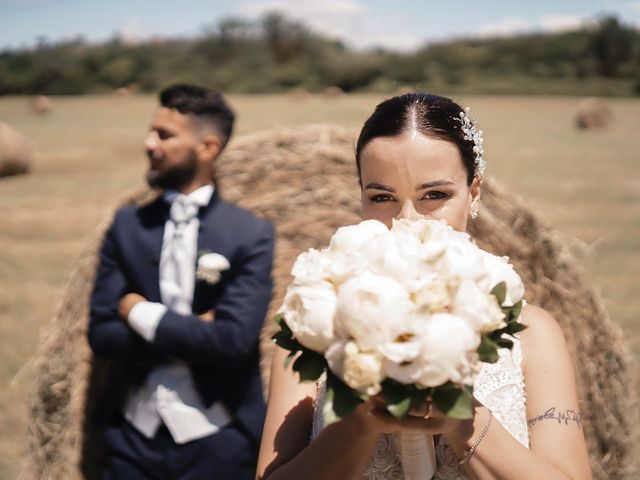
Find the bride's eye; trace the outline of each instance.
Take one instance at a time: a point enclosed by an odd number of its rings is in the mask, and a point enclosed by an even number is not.
[[[438,191],[429,191],[424,195],[423,199],[432,200],[438,200],[448,198],[450,195],[444,192]]]
[[[370,197],[369,196],[369,200],[375,203],[381,203],[391,201],[395,200],[394,199],[391,195],[385,194],[377,194]]]

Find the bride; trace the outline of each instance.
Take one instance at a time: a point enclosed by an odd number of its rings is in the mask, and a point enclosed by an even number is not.
[[[285,363],[286,351],[276,347],[273,359],[268,407],[258,463],[258,479],[403,479],[396,434],[411,430],[434,434],[437,462],[436,479],[590,479],[591,475],[578,407],[573,367],[563,335],[557,323],[545,310],[526,304],[519,320],[529,327],[519,334],[512,350],[501,350],[498,363],[484,365],[474,384],[474,417],[469,420],[453,420],[429,405],[398,421],[373,400],[363,404],[341,421],[323,428],[322,421],[323,383],[302,383]],[[477,217],[484,166],[481,132],[458,104],[446,98],[427,94],[406,94],[382,102],[363,126],[356,147],[356,164],[361,187],[362,212],[364,219],[377,219],[390,226],[393,218],[415,219],[425,217],[445,220],[456,230],[465,231],[469,220]]]

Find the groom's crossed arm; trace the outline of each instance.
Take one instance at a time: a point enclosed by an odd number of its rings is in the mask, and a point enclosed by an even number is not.
[[[271,270],[273,261],[274,235],[273,225],[266,221],[259,221],[252,224],[254,230],[242,232],[243,243],[238,256],[231,266],[231,272],[223,293],[215,305],[215,322],[201,316],[181,315],[159,304],[152,304],[159,309],[158,321],[149,329],[149,322],[132,323],[131,307],[144,298],[126,297],[129,290],[123,269],[119,262],[118,245],[112,230],[108,232],[104,240],[92,303],[89,337],[92,348],[97,354],[108,355],[126,353],[147,359],[172,357],[194,364],[228,365],[230,361],[240,365],[244,360],[252,360],[255,349],[268,307],[272,290]],[[121,305],[123,298],[125,302],[133,300],[129,305]]]
[[[192,364],[227,365],[231,363],[239,365],[246,361],[255,361],[254,354],[271,298],[273,283],[271,275],[275,237],[272,224],[266,221],[258,221],[251,233],[247,232],[243,233],[245,241],[237,260],[231,266],[230,277],[221,296],[215,306],[215,321],[211,322],[192,315],[181,315],[169,309],[161,317],[151,343],[164,353]]]
[[[100,251],[99,262],[90,303],[90,315],[88,333],[89,344],[96,355],[106,357],[116,356],[125,357],[136,363],[151,364],[166,360],[166,356],[152,345],[147,342],[120,319],[118,310],[121,299],[131,288],[127,280],[115,232],[118,224],[118,214],[106,234]]]

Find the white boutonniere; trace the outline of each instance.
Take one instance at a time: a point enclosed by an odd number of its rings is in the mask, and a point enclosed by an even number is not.
[[[199,280],[203,280],[210,284],[215,284],[219,282],[221,277],[221,273],[230,268],[230,264],[227,258],[220,254],[209,252],[203,252],[198,259],[196,273],[196,278]]]

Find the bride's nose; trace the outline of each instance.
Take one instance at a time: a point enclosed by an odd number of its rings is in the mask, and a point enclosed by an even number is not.
[[[402,205],[401,209],[396,217],[397,219],[416,220],[423,218],[423,216],[416,210],[414,205],[411,200],[406,200]]]

